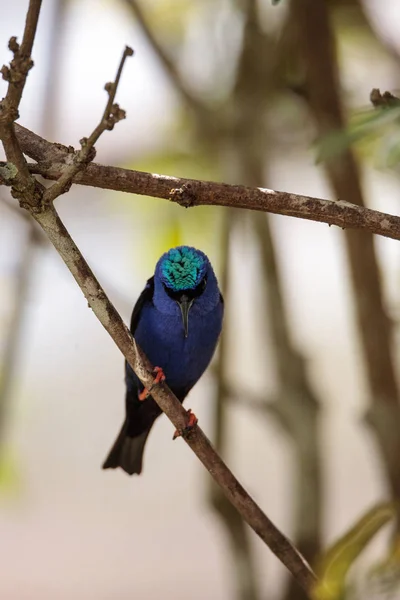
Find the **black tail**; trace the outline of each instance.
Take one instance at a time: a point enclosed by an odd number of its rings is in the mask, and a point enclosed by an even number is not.
[[[150,429],[148,429],[136,437],[130,437],[127,435],[128,425],[128,418],[126,418],[119,434],[109,454],[102,467],[104,469],[121,467],[126,472],[130,475],[135,474],[140,474],[142,470],[143,453],[145,445]]]

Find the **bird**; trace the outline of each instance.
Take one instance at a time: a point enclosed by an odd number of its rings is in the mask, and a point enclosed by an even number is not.
[[[156,265],[154,274],[147,282],[133,309],[130,325],[130,330],[136,341],[155,368],[155,385],[165,379],[168,385],[181,403],[203,374],[213,357],[222,328],[224,309],[224,301],[211,263],[205,253],[190,246],[184,245],[172,248],[162,255]],[[140,474],[142,470],[145,445],[152,426],[162,412],[148,390],[143,385],[125,360],[125,419],[118,436],[103,465],[103,469],[114,469],[119,467],[129,475]],[[192,412],[187,425],[192,426],[198,421]]]

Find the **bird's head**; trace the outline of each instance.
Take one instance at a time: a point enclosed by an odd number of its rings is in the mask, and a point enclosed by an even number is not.
[[[182,318],[185,336],[188,336],[189,315],[190,310],[205,314],[215,308],[221,298],[216,277],[208,257],[202,251],[186,246],[180,246],[171,249],[160,258],[155,268],[155,288],[153,301],[157,309],[164,313],[173,314],[179,308]]]

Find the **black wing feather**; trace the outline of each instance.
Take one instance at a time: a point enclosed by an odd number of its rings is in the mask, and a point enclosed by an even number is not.
[[[134,307],[131,318],[130,326],[130,330],[133,336],[134,335],[140,318],[140,314],[142,309],[147,302],[152,302],[153,298],[154,290],[154,276],[152,276],[147,282],[145,287],[138,299]]]

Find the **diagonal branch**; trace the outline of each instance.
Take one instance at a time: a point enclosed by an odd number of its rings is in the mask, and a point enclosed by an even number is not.
[[[153,384],[154,378],[151,365],[138,347],[124,323],[97,280],[54,209],[53,205],[49,205],[44,212],[32,213],[66,264],[85,296],[91,308],[123,354],[143,384],[148,388]],[[308,564],[286,537],[282,534],[247,493],[212,447],[209,441],[200,428],[198,426],[184,439],[209,472],[233,506],[238,510],[243,518],[290,571],[298,582],[306,591],[310,592],[315,583],[315,576]],[[153,388],[152,395],[156,402],[178,430],[184,429],[187,421],[187,412],[166,385],[162,384]]]

